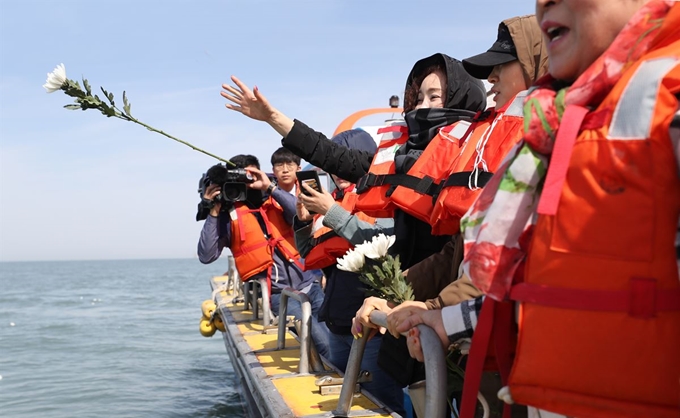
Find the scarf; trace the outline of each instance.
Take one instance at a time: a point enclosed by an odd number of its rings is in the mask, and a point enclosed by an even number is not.
[[[537,217],[537,213],[554,214],[557,200],[552,200],[553,207],[541,200],[541,195],[548,195],[548,185],[552,185],[548,165],[564,113],[584,116],[588,109],[592,110],[600,103],[619,80],[623,72],[647,52],[673,2],[669,0],[656,0],[647,3],[637,12],[617,36],[607,50],[569,87],[548,76],[539,81],[537,86],[530,91],[524,106],[524,139],[516,152],[496,173],[461,221],[461,229],[464,235],[464,271],[478,288],[498,301],[507,299],[515,271],[524,259]],[[566,121],[563,130],[579,129]],[[558,199],[561,188],[552,187],[550,193],[557,193]],[[560,145],[554,155],[560,155]]]
[[[441,128],[452,124],[460,120],[470,120],[475,116],[476,112],[463,109],[437,108],[425,108],[423,109],[417,109],[407,113],[404,118],[408,128],[409,136],[407,142],[398,149],[395,156],[395,165],[397,173],[405,173],[408,171],[430,142],[437,134]]]

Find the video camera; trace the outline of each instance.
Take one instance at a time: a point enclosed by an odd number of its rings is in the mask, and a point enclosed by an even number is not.
[[[222,164],[217,164],[209,169],[206,173],[202,174],[198,187],[198,192],[201,198],[196,219],[198,221],[206,219],[211,209],[215,203],[222,203],[222,210],[228,209],[234,202],[245,201],[247,198],[247,184],[251,183],[255,180],[244,168],[228,169]],[[214,200],[210,201],[204,199],[205,192],[210,184],[216,184],[220,185],[220,193]]]

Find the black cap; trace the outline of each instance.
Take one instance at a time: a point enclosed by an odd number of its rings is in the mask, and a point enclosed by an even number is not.
[[[487,79],[491,73],[494,66],[510,62],[518,59],[515,45],[507,27],[503,22],[499,26],[497,39],[488,51],[478,55],[462,60],[463,65],[466,71],[475,78],[482,79]]]

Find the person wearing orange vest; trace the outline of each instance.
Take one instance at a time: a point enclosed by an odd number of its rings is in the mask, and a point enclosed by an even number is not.
[[[319,320],[325,322],[329,329],[330,362],[340,370],[345,371],[353,341],[351,330],[351,321],[354,313],[365,297],[368,288],[355,273],[344,271],[337,268],[337,258],[343,257],[347,251],[381,233],[392,235],[394,219],[374,218],[353,211],[357,197],[355,185],[332,174],[336,189],[331,193],[320,193],[301,184],[310,194],[301,193],[298,197],[297,211],[299,220],[310,222],[304,227],[295,231],[296,242],[301,254],[305,258],[306,268],[322,268],[327,278],[324,301],[319,313]],[[367,342],[361,362],[361,369],[371,372],[372,381],[361,385],[397,413],[404,417],[403,393],[399,384],[378,366],[377,358],[381,338]],[[370,134],[359,128],[340,133],[332,138],[333,142],[351,149],[372,152],[376,151],[376,145]],[[312,216],[309,211],[317,213]]]
[[[490,343],[508,384],[499,394],[504,400],[563,415],[583,417],[678,417],[680,392],[680,290],[676,234],[680,213],[680,110],[680,3],[663,0],[617,2],[616,7],[595,0],[569,1],[537,1],[537,14],[549,45],[550,75],[529,96],[525,108],[528,118],[525,144],[492,179],[465,218],[471,223],[465,228],[466,254],[463,266],[475,285],[486,293],[472,340],[468,371],[481,368]],[[509,356],[507,344],[514,310],[508,299],[519,304],[518,339],[514,360]],[[472,416],[476,381],[466,379],[462,416]],[[441,330],[441,315],[413,316],[396,328],[401,331],[422,320]]]
[[[235,260],[235,264],[242,281],[267,278],[271,292],[270,303],[273,312],[278,313],[282,288],[289,287],[308,294],[312,308],[312,319],[311,334],[318,352],[323,356],[328,356],[328,329],[325,324],[317,320],[323,297],[323,292],[314,272],[304,272],[301,260],[295,245],[292,225],[295,214],[295,196],[273,185],[265,173],[260,170],[257,158],[249,155],[238,155],[231,159],[237,168],[244,169],[254,180],[247,185],[247,200],[221,204],[225,199],[216,200],[222,192],[220,183],[213,183],[206,188],[204,201],[215,201],[203,226],[198,245],[198,258],[204,264],[212,263],[219,258],[224,247],[230,248]],[[300,319],[302,315],[301,305],[296,300],[288,299],[288,314]],[[208,177],[216,179],[220,177],[219,170],[225,171],[224,166],[218,165],[208,170]],[[263,196],[262,191],[268,194]]]

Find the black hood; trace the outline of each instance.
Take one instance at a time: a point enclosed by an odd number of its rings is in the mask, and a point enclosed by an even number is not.
[[[467,73],[460,61],[441,53],[437,53],[429,57],[424,58],[416,62],[408,76],[406,84],[406,91],[412,83],[414,78],[429,67],[443,62],[445,64],[447,80],[447,86],[445,108],[454,109],[463,109],[475,112],[485,110],[487,101],[486,92],[482,81],[473,77]]]

